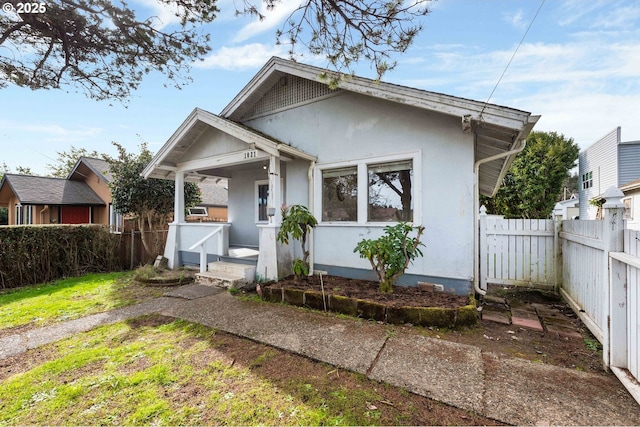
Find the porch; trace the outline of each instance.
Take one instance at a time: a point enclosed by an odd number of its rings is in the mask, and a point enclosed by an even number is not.
[[[315,157],[282,143],[263,136],[235,123],[196,108],[142,174],[146,177],[175,180],[174,221],[170,223],[164,255],[172,268],[188,265],[198,266],[201,273],[205,273],[210,263],[224,260],[236,263],[255,264],[258,281],[276,279],[289,274],[292,256],[289,247],[279,244],[276,238],[282,218],[281,207],[287,199],[308,204],[309,196],[308,174]],[[191,223],[185,221],[184,182],[199,182],[226,178],[228,182],[228,223]],[[285,197],[285,190],[289,190],[292,197]]]

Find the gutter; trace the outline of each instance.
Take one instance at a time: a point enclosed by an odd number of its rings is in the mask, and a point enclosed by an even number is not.
[[[486,291],[479,288],[479,282],[480,267],[479,262],[479,233],[478,229],[479,217],[479,169],[482,164],[516,154],[522,151],[526,146],[526,139],[521,139],[521,147],[476,161],[474,165],[474,230],[475,228],[474,237],[474,288],[475,292],[483,296],[486,295]]]
[[[313,214],[314,210],[314,186],[313,173],[316,164],[315,160],[311,160],[308,170],[308,194],[309,198],[308,207],[309,211]],[[314,273],[314,233],[313,228],[311,228],[308,241],[309,247],[309,276],[312,276]]]

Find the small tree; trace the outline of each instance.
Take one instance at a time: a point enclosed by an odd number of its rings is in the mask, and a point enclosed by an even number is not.
[[[303,257],[302,259],[296,258],[293,263],[293,270],[297,280],[309,274],[309,263],[308,265],[309,250],[306,244],[307,240],[307,236],[311,229],[317,225],[317,220],[304,205],[293,205],[288,208],[284,207],[282,210],[282,224],[277,236],[278,241],[285,244],[289,244],[289,234],[293,239],[300,240]]]
[[[384,293],[389,293],[393,292],[393,285],[397,279],[402,275],[410,263],[417,257],[423,255],[419,247],[424,245],[420,242],[420,238],[424,231],[424,227],[420,226],[416,228],[418,235],[414,238],[409,237],[409,233],[415,228],[407,223],[401,222],[394,226],[387,226],[384,228],[385,234],[379,238],[374,240],[370,239],[364,239],[358,243],[354,251],[359,253],[361,258],[368,258],[380,284],[380,291]]]
[[[166,223],[173,210],[175,191],[175,182],[170,180],[152,179],[144,179],[141,174],[146,165],[151,161],[152,155],[144,142],[140,146],[140,153],[136,154],[127,152],[123,146],[114,142],[119,154],[118,159],[107,158],[114,179],[109,183],[114,209],[121,214],[136,217],[138,226],[144,237],[145,230],[164,229]],[[193,206],[201,201],[199,189],[195,183],[184,183],[184,192],[185,208]],[[147,254],[151,254],[151,250],[146,240],[142,237],[142,243]]]

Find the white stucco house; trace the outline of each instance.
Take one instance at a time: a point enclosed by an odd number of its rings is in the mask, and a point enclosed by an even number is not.
[[[423,281],[440,284],[454,293],[468,294],[475,283],[478,193],[493,196],[516,153],[524,147],[525,140],[539,117],[517,109],[355,77],[348,78],[333,90],[321,81],[322,69],[273,57],[218,115],[196,108],[162,147],[144,171],[143,176],[176,180],[175,221],[171,223],[165,253],[172,267],[221,260],[243,247],[258,251],[256,280],[274,279],[288,274],[292,257],[299,256],[297,245],[283,247],[274,241],[281,218],[281,205],[301,204],[307,206],[319,221],[311,240],[311,267],[344,276],[374,278],[369,263],[352,250],[362,238],[379,238],[385,226],[403,220],[425,226],[423,257],[416,260],[399,282],[408,286]],[[228,179],[228,222],[224,224],[189,224],[184,221],[183,181],[199,181],[211,178]]]

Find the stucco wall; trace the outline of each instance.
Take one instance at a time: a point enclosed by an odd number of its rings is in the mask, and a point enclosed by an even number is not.
[[[413,173],[420,179],[421,194],[414,194],[414,201],[420,205],[422,213],[421,224],[426,227],[424,257],[415,261],[407,273],[437,276],[468,281],[473,278],[473,136],[463,134],[459,118],[430,113],[410,107],[351,93],[344,92],[337,96],[249,121],[247,125],[316,156],[319,169],[323,165],[360,159],[375,158],[402,153],[419,153],[422,169]],[[384,225],[351,224],[320,225],[315,232],[315,263],[360,268],[370,268],[368,262],[352,252],[359,239],[380,236]],[[301,167],[297,174],[306,185],[306,171],[303,180]],[[232,203],[230,195],[230,212]]]

